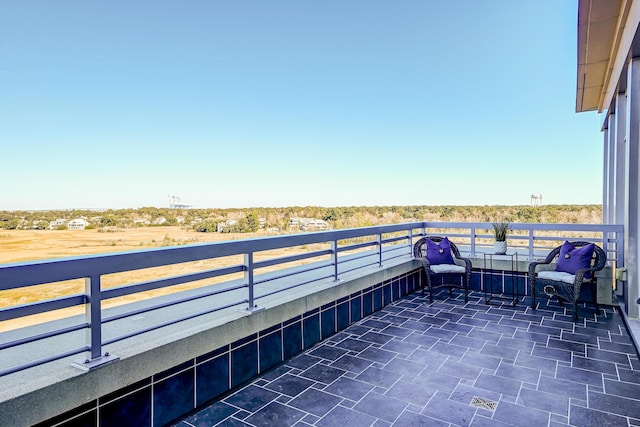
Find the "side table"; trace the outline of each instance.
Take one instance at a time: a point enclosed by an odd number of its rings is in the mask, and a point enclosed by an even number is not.
[[[516,272],[518,264],[518,255],[515,251],[514,253],[501,255],[488,253],[483,254],[482,284],[484,289],[485,299],[486,304],[502,305],[501,301],[506,302],[512,306],[516,305],[519,299],[518,280]],[[499,269],[494,268],[497,261],[502,261],[503,268]],[[505,282],[508,277],[511,281],[510,286],[506,286]]]

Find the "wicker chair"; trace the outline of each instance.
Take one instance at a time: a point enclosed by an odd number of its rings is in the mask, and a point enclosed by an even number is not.
[[[464,289],[465,302],[468,302],[468,293],[471,276],[471,260],[461,256],[459,250],[453,242],[449,242],[451,255],[455,264],[442,264],[432,265],[427,257],[427,239],[435,243],[440,244],[445,237],[430,236],[419,239],[414,245],[413,250],[414,257],[422,263],[426,278],[426,285],[429,289],[430,302],[433,303],[433,289],[439,287],[448,287],[450,295],[453,288]],[[423,280],[422,287],[422,293],[424,296],[425,283]]]
[[[587,285],[591,286],[592,301],[595,305],[597,314],[599,311],[599,306],[597,300],[597,279],[595,272],[603,269],[606,263],[606,253],[599,247],[594,245],[589,267],[577,269],[574,274],[564,271],[547,270],[536,271],[537,267],[550,264],[556,261],[556,268],[563,244],[552,250],[543,261],[529,263],[528,271],[529,284],[532,297],[532,309],[536,310],[536,296],[540,290],[550,298],[557,297],[561,304],[565,301],[573,303],[574,309],[573,319],[578,320],[578,300],[582,286]],[[576,240],[575,242],[565,242],[576,248],[582,248],[590,243]]]

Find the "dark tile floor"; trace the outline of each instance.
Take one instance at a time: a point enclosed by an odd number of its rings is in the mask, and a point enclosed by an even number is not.
[[[465,305],[461,293],[450,299],[446,290],[431,304],[419,292],[397,301],[252,381],[240,389],[178,422],[175,426],[350,426],[534,426],[640,426],[640,365],[636,352],[619,314],[609,307],[597,319],[592,308],[580,306],[580,320],[574,324],[569,310],[543,299],[539,310],[531,311],[526,298],[515,307],[486,305],[482,294],[474,293]]]

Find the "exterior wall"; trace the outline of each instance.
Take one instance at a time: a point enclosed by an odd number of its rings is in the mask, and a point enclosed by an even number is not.
[[[640,195],[640,130],[639,125],[640,109],[640,31],[640,1],[579,0],[578,17],[577,112],[596,110],[603,114],[603,224],[624,224],[624,266],[626,273],[618,284],[618,293],[628,318],[637,320],[639,316],[638,298],[640,294],[640,209],[638,202]]]

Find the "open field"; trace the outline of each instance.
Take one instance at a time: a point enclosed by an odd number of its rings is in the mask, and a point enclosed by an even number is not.
[[[0,230],[0,264],[43,259],[145,249],[164,246],[243,239],[265,235],[247,233],[239,234],[202,233],[191,230],[185,230],[177,226],[166,227],[146,227],[127,229],[110,232],[102,232],[97,229],[87,230]]]
[[[238,234],[202,233],[177,227],[144,227],[110,232],[101,232],[95,230],[6,230],[0,231],[0,264],[115,252],[138,250],[168,246],[245,239],[265,235],[248,233]],[[105,288],[219,267],[228,262],[239,263],[243,261],[239,255],[236,260],[222,259],[195,262],[141,270],[106,276],[102,278],[102,286]],[[0,291],[0,307],[12,306],[69,295],[84,293],[84,283],[81,279],[72,281],[33,286],[29,288]],[[193,282],[111,300],[103,303],[103,308],[134,301],[138,299],[159,296],[212,283],[213,279],[202,283]],[[43,321],[82,313],[82,308],[78,307],[12,321],[0,322],[0,331],[16,328]],[[270,252],[270,256],[279,255]],[[226,280],[234,277],[226,276]]]

